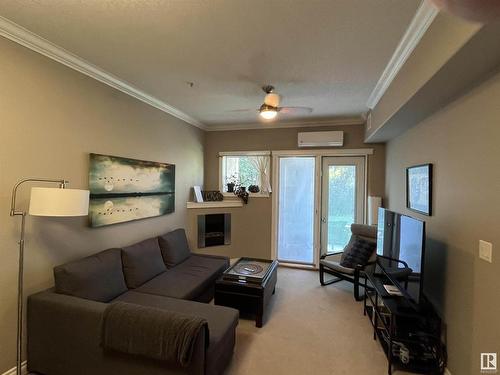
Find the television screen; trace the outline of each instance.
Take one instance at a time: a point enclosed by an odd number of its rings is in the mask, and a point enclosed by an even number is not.
[[[385,258],[379,258],[379,263],[384,269],[393,282],[402,289],[406,296],[418,304],[421,299],[423,272],[424,246],[424,241],[425,223],[420,220],[384,209],[379,209],[377,235],[377,254],[388,258],[400,260],[405,262],[411,270],[407,284],[406,279],[407,273],[400,272],[404,265]]]

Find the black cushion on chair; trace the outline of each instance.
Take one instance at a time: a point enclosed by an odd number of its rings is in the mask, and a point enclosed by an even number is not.
[[[350,268],[354,268],[358,265],[366,265],[372,255],[376,249],[376,242],[366,240],[357,235],[352,235],[351,239],[348,244],[342,255],[340,265],[344,267]]]

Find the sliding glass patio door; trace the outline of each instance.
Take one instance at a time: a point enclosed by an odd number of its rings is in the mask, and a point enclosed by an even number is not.
[[[322,205],[321,226],[321,249],[323,254],[342,251],[350,239],[351,235],[350,225],[354,223],[364,223],[365,193],[365,157],[325,157],[322,161],[322,197],[321,201]]]
[[[307,156],[280,157],[278,161],[279,175],[277,230],[277,259],[283,262],[313,265],[315,261],[315,238],[314,234],[315,226],[315,168],[316,158]]]
[[[311,155],[299,151],[288,153],[282,151],[273,155],[273,183],[274,187],[273,200],[273,224],[272,241],[273,255],[279,262],[318,266],[320,254],[342,251],[351,236],[350,226],[354,223],[363,223],[365,219],[366,191],[366,156],[328,156],[313,151]]]

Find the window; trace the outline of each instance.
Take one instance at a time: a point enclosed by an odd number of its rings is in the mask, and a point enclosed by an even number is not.
[[[220,171],[219,176],[220,180],[220,190],[226,194],[232,194],[228,189],[228,184],[232,183],[237,187],[239,186],[248,188],[251,184],[259,187],[259,193],[250,193],[255,196],[267,196],[271,192],[270,179],[270,152],[227,152],[225,153],[220,153]]]

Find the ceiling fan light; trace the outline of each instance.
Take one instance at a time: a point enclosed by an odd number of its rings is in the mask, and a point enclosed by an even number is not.
[[[265,104],[262,104],[259,110],[259,114],[263,119],[270,120],[274,119],[277,115],[278,111],[278,108],[276,107],[271,106],[264,103]]]
[[[260,111],[260,116],[265,119],[267,120],[271,120],[275,118],[277,115],[277,111],[274,109],[267,109]]]

